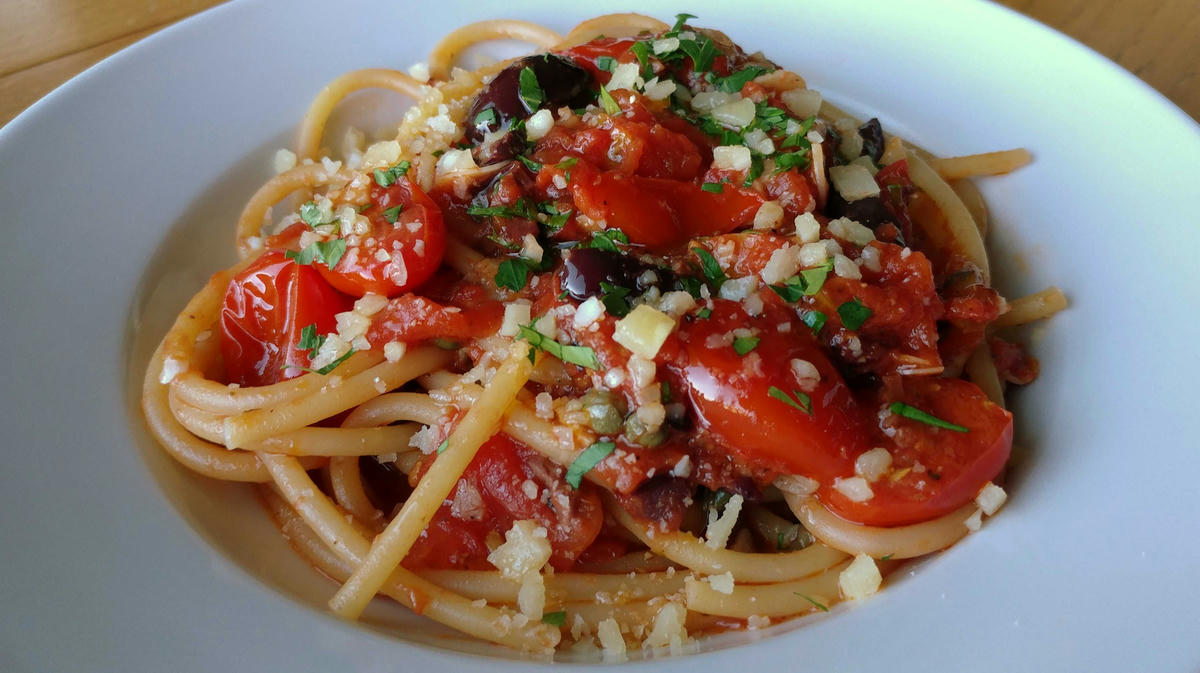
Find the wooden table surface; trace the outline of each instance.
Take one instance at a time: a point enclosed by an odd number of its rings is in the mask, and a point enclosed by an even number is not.
[[[161,0],[152,3],[135,0],[0,0],[0,126],[6,123],[37,100],[88,66],[160,29],[217,3],[222,0]],[[1200,0],[999,0],[1004,4],[1071,36],[1104,54],[1152,85],[1194,118],[1200,120]]]

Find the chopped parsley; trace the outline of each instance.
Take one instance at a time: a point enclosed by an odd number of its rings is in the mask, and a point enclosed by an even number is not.
[[[806,394],[797,390],[793,390],[794,399],[781,389],[772,385],[768,390],[768,395],[775,399],[780,401],[811,416],[813,415],[811,403],[811,398]]]
[[[537,205],[539,212],[548,216],[546,220],[542,223],[545,227],[548,233],[554,233],[560,230],[567,222],[573,212],[571,209],[559,210],[555,204],[548,202]]]
[[[698,73],[710,70],[717,52],[716,47],[712,40],[703,35],[698,34],[694,39],[680,39],[679,49],[693,60],[694,70]]]
[[[706,182],[701,185],[701,189],[704,191],[714,193],[723,193],[724,183],[720,182]]]
[[[760,342],[760,338],[756,337],[749,336],[745,337],[736,337],[733,342],[733,347],[736,353],[740,356],[744,356],[756,348]]]
[[[544,165],[535,161],[528,157],[521,155],[516,158],[529,170],[534,173],[538,173]]]
[[[571,177],[570,169],[578,163],[578,157],[567,157],[554,166],[564,172],[564,178],[566,181],[570,181]]]
[[[398,206],[386,209],[382,213],[385,221],[389,223],[395,224],[402,210],[403,205],[396,205]]]
[[[562,344],[556,341],[534,329],[531,322],[528,326],[523,325],[518,327],[518,338],[525,339],[534,349],[543,351],[565,362],[598,371],[602,368],[595,353],[590,347]],[[531,360],[536,355],[531,351]]]
[[[531,266],[527,260],[516,258],[509,258],[501,262],[494,276],[494,281],[499,288],[506,288],[515,292],[524,288],[527,282]]]
[[[599,99],[605,112],[611,115],[619,114],[622,111],[620,107],[605,87],[601,84],[599,91]]]
[[[475,205],[468,207],[467,214],[475,217],[487,217],[485,216],[512,218],[535,219],[535,213],[529,201],[524,198],[519,198],[513,205],[485,206]]]
[[[792,592],[797,596],[802,598],[811,604],[818,609],[824,612],[829,612],[829,608],[825,605],[806,595],[796,592]]]
[[[541,87],[533,70],[529,67],[523,67],[519,74],[519,96],[526,107],[531,112],[537,110],[545,100],[545,95]]]
[[[751,187],[754,181],[762,174],[764,167],[764,161],[762,155],[752,151],[751,160],[751,166],[743,183],[743,187],[747,188]],[[742,142],[739,139],[738,143]]]
[[[632,289],[601,281],[600,288],[602,293],[600,299],[609,314],[619,318],[627,315],[632,309],[626,297],[632,292]]]
[[[319,226],[331,223],[333,221],[327,221],[323,218],[320,210],[314,202],[310,201],[300,206],[299,213],[301,220],[311,228],[315,228]]]
[[[593,444],[582,451],[574,460],[567,471],[566,480],[572,487],[578,489],[581,485],[582,477],[613,452],[616,446],[614,442],[602,441]]]
[[[678,34],[682,29],[687,19],[694,18],[698,18],[697,16],[689,13],[678,13],[676,16],[676,21],[670,31],[670,34]]]
[[[696,247],[691,250],[699,259],[702,272],[714,290],[719,290],[722,284],[728,279],[718,262],[708,250],[701,247]]]
[[[411,161],[404,160],[387,169],[375,169],[373,175],[376,183],[381,187],[389,187],[406,174],[411,166]]]
[[[436,453],[439,454],[443,453],[449,446],[449,439],[447,436],[436,449]]]
[[[887,561],[893,558],[894,554],[890,553],[878,559],[881,561]]]
[[[812,330],[814,334],[819,333],[827,320],[827,316],[823,312],[816,310],[807,310],[801,316],[801,321]]]
[[[327,375],[337,368],[341,364],[355,353],[356,349],[350,348],[347,352],[325,366],[315,370],[294,365],[284,365],[282,369],[289,369],[294,368],[304,372],[315,373],[321,375]]]
[[[752,65],[725,77],[719,77],[710,72],[706,79],[715,86],[718,91],[729,93],[739,93],[746,83],[770,71],[766,68],[760,66]]]
[[[325,335],[319,335],[316,330],[316,323],[305,326],[301,331],[301,337],[297,346],[297,350],[309,350],[309,356],[310,360],[316,356],[318,350],[322,346],[326,339]]]
[[[705,307],[696,312],[695,316],[699,319],[707,319],[711,316],[712,310],[709,308]]]
[[[610,56],[599,56],[596,61],[596,66],[601,70],[609,72],[613,71],[616,65],[616,59]]]
[[[643,41],[639,41],[632,44],[628,49],[639,60],[641,74],[643,78],[648,78],[652,76],[652,69],[649,64],[650,48],[649,44]]]
[[[778,154],[775,157],[775,173],[779,173],[794,168],[804,169],[808,166],[810,159],[808,149]]]
[[[566,610],[559,610],[561,611],[549,612],[544,613],[541,620],[545,624],[557,627],[561,627],[565,625],[566,617]]]
[[[823,286],[833,265],[832,260],[828,260],[820,266],[806,269],[784,281],[784,283],[768,286],[786,302],[796,302],[803,296],[812,296],[817,294]]]
[[[837,311],[846,329],[853,330],[858,330],[869,318],[872,314],[871,309],[865,305],[856,297],[838,306]]]
[[[591,241],[580,247],[587,248],[592,248],[612,252],[619,252],[618,244],[629,244],[629,239],[627,235],[619,229],[614,228],[605,230],[593,232]]]
[[[327,241],[317,241],[311,244],[298,253],[290,250],[284,253],[286,258],[293,259],[300,265],[310,265],[316,260],[332,270],[345,253],[347,245],[345,240],[340,238]]]
[[[483,110],[476,115],[473,121],[476,127],[483,126],[489,126],[498,122],[497,115],[495,109],[490,107]]]
[[[928,425],[953,431],[963,433],[970,432],[967,427],[955,424],[938,418],[926,412],[901,402],[893,402],[889,408],[891,412],[903,417],[921,422]]]

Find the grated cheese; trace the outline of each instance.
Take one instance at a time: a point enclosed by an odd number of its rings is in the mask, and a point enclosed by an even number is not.
[[[876,481],[891,468],[892,456],[886,448],[877,447],[860,454],[855,461],[855,472],[869,482]]]
[[[733,529],[736,524],[745,498],[739,494],[734,494],[727,502],[720,517],[708,524],[705,545],[712,549],[725,549]]]
[[[814,243],[818,241],[820,237],[820,224],[812,214],[807,212],[797,216],[794,220],[794,224],[796,231],[796,236],[801,243]]]
[[[531,320],[531,301],[523,299],[518,299],[505,305],[505,310],[499,334],[503,336],[513,337],[517,335],[519,331],[519,326],[529,324]]]
[[[616,322],[613,339],[628,350],[649,360],[654,359],[665,340],[675,328],[675,321],[668,315],[646,304],[636,306],[628,315]]]
[[[854,502],[864,502],[873,498],[874,494],[868,482],[863,477],[852,477],[848,478],[836,478],[834,484],[834,489],[838,491],[850,500]]]
[[[881,585],[882,577],[874,559],[865,554],[858,554],[850,564],[839,575],[838,584],[843,596],[851,600],[856,600],[868,597],[876,593]]]
[[[759,230],[769,230],[777,228],[782,221],[784,211],[779,201],[765,201],[756,213],[753,222],[753,228]]]
[[[713,590],[723,594],[731,595],[733,592],[735,584],[732,572],[728,571],[719,575],[711,575],[706,578],[707,582],[712,586]]]
[[[980,492],[976,497],[975,501],[986,515],[990,516],[994,515],[1007,499],[1007,495],[1003,488],[989,482]]]
[[[532,141],[538,140],[545,136],[554,126],[554,120],[553,115],[549,109],[541,109],[530,116],[526,123],[526,134],[528,139]]]
[[[551,546],[547,538],[547,531],[534,520],[520,520],[515,522],[505,535],[505,541],[488,555],[488,561],[498,568],[506,578],[520,580],[530,574],[537,574],[550,558],[552,551]]]
[[[613,617],[608,617],[600,622],[597,627],[597,633],[603,652],[603,658],[605,662],[612,663],[626,660],[626,645],[618,624]]]

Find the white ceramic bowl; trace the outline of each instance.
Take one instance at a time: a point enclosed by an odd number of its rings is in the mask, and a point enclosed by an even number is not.
[[[321,85],[348,69],[420,62],[441,34],[470,21],[500,16],[533,19],[563,30],[585,16],[558,3],[534,2],[504,9],[457,1],[409,5],[357,1],[331,6],[312,0],[300,3],[235,2],[171,27],[78,76],[0,131],[0,301],[7,355],[0,412],[5,468],[0,475],[0,668],[13,671],[404,670],[522,670],[528,666],[493,648],[456,638],[392,605],[377,605],[362,625],[342,623],[323,610],[333,587],[293,556],[244,488],[197,478],[166,458],[142,429],[136,391],[149,352],[185,299],[232,256],[232,223],[245,200],[270,173],[270,162]],[[812,620],[712,639],[698,656],[629,665],[660,670],[732,670],[746,662],[795,670],[1195,670],[1200,663],[1194,606],[1200,603],[1199,417],[1190,398],[1200,371],[1192,351],[1197,337],[1198,162],[1200,137],[1196,124],[1130,75],[1069,40],[1005,10],[985,3],[749,3],[703,8],[648,2],[623,5],[667,19],[682,8],[806,77],[829,97],[940,153],[955,155],[1025,145],[1037,162],[1014,175],[981,182],[995,221],[991,244],[998,285],[1010,297],[1055,284],[1065,289],[1073,306],[1038,332],[1042,379],[1013,398],[1022,453],[1014,460],[1009,505],[978,534],[894,580],[874,599]],[[374,122],[396,116],[396,98],[367,96]],[[465,657],[448,649],[505,658]]]

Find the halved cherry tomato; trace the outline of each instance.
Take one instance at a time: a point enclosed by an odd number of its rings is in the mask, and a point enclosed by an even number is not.
[[[535,520],[546,529],[553,551],[551,562],[558,569],[568,569],[599,534],[603,524],[602,504],[595,487],[586,482],[577,491],[565,483],[562,470],[543,457],[503,434],[496,434],[482,446],[451,495],[452,504],[442,506],[416,542],[403,563],[409,568],[488,568],[486,537],[492,531],[503,533],[517,520]],[[537,488],[537,498],[528,497],[526,481]]]
[[[746,461],[788,473],[800,474],[820,479],[825,475],[841,475],[853,470],[853,455],[847,452],[869,444],[869,417],[853,398],[851,392],[803,323],[787,333],[778,332],[776,320],[752,320],[736,301],[716,300],[710,318],[692,322],[686,329],[686,365],[683,372],[699,426],[714,436],[722,446]],[[804,360],[816,367],[821,381],[805,393],[790,364],[793,359]],[[760,341],[752,351],[740,357],[734,349],[732,332],[739,328],[752,328]],[[799,409],[776,397],[785,394],[799,406],[811,408],[811,413]],[[797,391],[809,396],[807,400],[796,395]]]
[[[989,401],[978,387],[964,380],[933,377],[903,377],[899,400],[883,397],[878,407],[883,418],[881,425],[891,436],[877,444],[888,449],[893,457],[890,472],[870,485],[874,496],[863,502],[853,502],[832,486],[834,482],[823,483],[817,495],[826,506],[846,519],[876,526],[904,525],[932,519],[951,512],[972,500],[984,486],[1002,470],[1011,452],[1013,426],[1011,413]],[[968,432],[958,432],[929,425],[920,421],[883,413],[892,401],[900,401],[947,422],[966,427]]]
[[[419,287],[438,269],[444,256],[446,239],[443,217],[435,202],[408,178],[404,176],[386,189],[373,182],[370,193],[373,206],[363,213],[370,222],[370,232],[360,236],[359,245],[350,245],[332,270],[319,263],[315,265],[328,282],[340,291],[358,297],[371,293],[392,297]]]
[[[334,314],[352,309],[353,300],[332,288],[313,267],[299,265],[279,251],[269,251],[232,279],[226,291],[221,316],[221,348],[228,380],[239,385],[265,385],[299,375],[310,364],[309,351],[297,349],[304,326],[315,325],[316,334],[323,335],[336,330]]]
[[[410,343],[433,338],[461,339],[480,338],[494,334],[500,327],[504,312],[504,304],[493,300],[485,300],[475,305],[464,308],[453,306],[444,306],[430,299],[412,293],[392,300],[375,316],[367,334],[368,340],[373,344],[381,344],[393,341]]]
[[[714,437],[720,445],[750,464],[813,478],[819,482],[818,499],[845,519],[869,525],[896,526],[927,520],[946,514],[966,503],[1003,468],[1011,449],[1012,415],[989,401],[976,385],[961,380],[930,377],[902,377],[897,390],[874,399],[857,401],[804,325],[796,324],[791,331],[779,333],[776,318],[752,321],[736,303],[717,300],[709,320],[697,320],[686,328],[687,362],[683,372],[699,426]],[[892,457],[891,469],[871,484],[872,497],[855,503],[835,487],[838,479],[854,478],[856,457],[875,447],[887,448]],[[968,428],[967,433],[944,429],[888,412],[891,402],[903,402],[945,421]],[[801,391],[790,364],[793,359],[803,359],[815,366],[821,379],[814,390]],[[730,342],[732,329],[753,328],[760,341],[748,355],[738,356]]]

